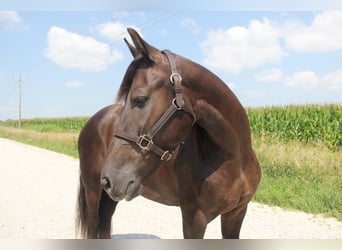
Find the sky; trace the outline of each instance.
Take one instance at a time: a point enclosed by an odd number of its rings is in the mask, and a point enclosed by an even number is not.
[[[183,9],[135,10],[52,10],[5,10],[0,7],[0,120],[18,119],[19,95],[19,79],[22,81],[22,118],[85,116],[90,116],[100,109],[115,102],[116,93],[126,70],[132,58],[122,38],[127,36],[126,27],[136,28],[146,41],[160,50],[167,49],[203,65],[221,78],[234,92],[245,107],[253,107],[277,105],[324,103],[342,103],[342,11],[316,10],[293,11],[277,10],[268,11],[212,10],[208,11]]]

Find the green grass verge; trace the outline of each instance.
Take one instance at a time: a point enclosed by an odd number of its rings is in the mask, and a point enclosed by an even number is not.
[[[284,208],[296,209],[315,214],[322,213],[326,215],[335,217],[339,220],[342,221],[342,183],[342,156],[340,152],[333,152],[325,147],[311,146],[296,142],[289,142],[285,143],[275,139],[256,137],[254,139],[254,147],[260,162],[263,172],[263,176],[257,192],[254,198],[256,201],[267,204],[280,206]]]
[[[39,132],[31,130],[27,130],[15,128],[0,126],[0,137],[15,140],[24,143],[32,145],[43,148],[57,152],[76,158],[78,158],[77,143],[78,133],[63,133]]]

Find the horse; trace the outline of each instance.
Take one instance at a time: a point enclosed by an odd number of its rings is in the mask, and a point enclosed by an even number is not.
[[[222,238],[239,238],[241,226],[249,203],[256,191],[261,178],[261,169],[251,143],[251,136],[248,118],[243,107],[235,95],[221,79],[202,66],[170,51],[161,51],[150,45],[132,28],[127,29],[134,45],[124,39],[134,59],[128,67],[122,81],[117,98],[118,104],[107,107],[93,116],[81,131],[78,144],[79,148],[81,172],[78,200],[78,213],[77,224],[85,238],[111,238],[111,218],[118,202],[124,199],[129,201],[140,195],[146,198],[166,205],[179,206],[182,214],[183,238],[203,238],[208,223],[220,215]]]

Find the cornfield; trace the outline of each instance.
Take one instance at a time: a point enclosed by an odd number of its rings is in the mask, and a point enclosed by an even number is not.
[[[22,120],[22,128],[27,129],[34,130],[40,132],[79,132],[82,128],[89,118],[87,117],[70,117],[68,118],[44,118],[30,119],[26,119]],[[7,120],[9,121],[0,122],[0,125],[2,125],[14,127],[18,127],[18,120]]]
[[[342,105],[328,104],[330,105],[315,105],[293,106],[276,107],[254,108],[247,108],[246,110],[249,117],[252,133],[261,136],[275,136],[285,141],[294,140],[298,140],[305,143],[317,144],[324,143],[329,148],[335,151],[340,150],[342,145]]]

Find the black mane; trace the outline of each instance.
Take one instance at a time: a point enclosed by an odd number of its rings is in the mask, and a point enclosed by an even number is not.
[[[149,67],[151,63],[147,63],[143,56],[138,56],[131,62],[126,71],[120,86],[117,96],[117,103],[121,103],[125,102],[128,94],[132,85],[133,79],[136,72],[138,68],[142,66],[146,66]]]

